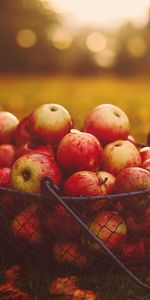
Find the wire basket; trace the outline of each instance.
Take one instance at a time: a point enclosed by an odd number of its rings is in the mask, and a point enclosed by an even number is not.
[[[20,264],[26,269],[30,275],[30,280],[37,283],[42,287],[43,281],[61,276],[70,276],[77,274],[79,282],[81,280],[83,286],[87,287],[91,286],[98,289],[100,285],[101,293],[111,285],[111,295],[115,295],[114,290],[116,290],[118,285],[124,289],[124,296],[126,287],[121,279],[123,273],[126,278],[127,285],[133,287],[138,285],[142,287],[142,293],[149,293],[150,287],[150,200],[150,190],[145,190],[136,192],[97,197],[62,197],[57,187],[53,184],[49,178],[44,178],[41,183],[42,189],[42,194],[36,194],[20,192],[12,189],[0,188],[0,218],[1,238],[0,245],[1,249],[0,254],[0,265],[5,267],[10,264]],[[46,274],[42,276],[39,281],[32,278],[31,274],[38,273]],[[143,212],[147,209],[147,215]]]

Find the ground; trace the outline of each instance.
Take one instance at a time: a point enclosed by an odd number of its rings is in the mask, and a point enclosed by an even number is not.
[[[111,77],[84,77],[82,78],[70,76],[56,76],[54,77],[46,75],[28,75],[18,75],[13,74],[9,75],[0,75],[0,104],[3,110],[9,111],[15,114],[20,119],[24,116],[29,114],[37,105],[44,103],[56,103],[64,105],[70,112],[74,120],[75,127],[79,129],[82,128],[84,118],[93,107],[102,103],[111,103],[119,106],[128,114],[131,125],[131,133],[140,143],[146,143],[147,134],[150,130],[150,126],[149,122],[150,118],[150,95],[149,78],[141,77],[127,78]],[[150,296],[148,292],[136,286],[133,281],[128,279],[127,276],[122,275],[113,272],[109,272],[109,279],[107,276],[107,285],[104,275],[101,277],[97,277],[93,276],[92,286],[102,293],[104,300],[149,300]],[[49,299],[44,296],[43,295],[43,300]],[[88,283],[85,283],[85,287],[87,288]]]

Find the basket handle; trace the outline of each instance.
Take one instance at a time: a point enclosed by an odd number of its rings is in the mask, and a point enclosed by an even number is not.
[[[97,242],[102,249],[122,268],[125,272],[141,286],[145,288],[150,290],[150,286],[143,282],[139,279],[113,254],[98,237],[95,236],[88,227],[81,219],[65,202],[58,194],[59,189],[53,182],[50,178],[46,177],[42,179],[41,184],[44,194],[51,196],[55,201],[59,202],[80,225],[88,234],[93,240]]]

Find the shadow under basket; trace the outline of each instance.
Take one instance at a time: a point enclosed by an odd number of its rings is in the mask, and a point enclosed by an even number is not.
[[[138,290],[138,295],[140,295],[140,288],[142,295],[149,293],[150,287],[150,190],[146,190],[129,193],[111,195],[103,197],[66,197],[60,196],[59,191],[49,178],[44,178],[41,183],[43,193],[39,194],[26,193],[11,189],[0,188],[0,260],[1,268],[5,269],[8,265],[19,264],[28,272],[29,278],[32,282],[36,281],[40,286],[44,286],[44,282],[60,277],[71,276],[76,275],[82,286],[89,289],[92,288],[104,294],[104,290],[110,289],[113,296],[110,298],[110,294],[103,299],[116,299],[115,292],[118,288],[121,289],[125,298],[121,297],[121,299],[126,299],[125,294],[127,288]],[[39,280],[34,278],[33,274],[42,274]],[[42,299],[50,299],[46,297]]]

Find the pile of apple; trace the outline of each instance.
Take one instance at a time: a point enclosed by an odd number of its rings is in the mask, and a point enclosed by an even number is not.
[[[73,121],[68,111],[59,104],[45,104],[36,108],[31,114],[20,121],[12,114],[4,111],[0,112],[0,186],[17,190],[22,192],[41,193],[41,180],[45,177],[49,177],[60,189],[60,194],[64,196],[87,196],[90,201],[78,201],[77,209],[81,217],[85,221],[92,233],[100,239],[112,251],[119,254],[122,259],[131,261],[144,259],[148,250],[150,250],[150,238],[149,234],[150,228],[150,194],[125,201],[120,198],[116,201],[94,200],[92,196],[104,196],[112,194],[126,193],[150,189],[150,146],[141,149],[130,134],[130,122],[125,112],[115,105],[103,104],[94,108],[85,119],[82,131],[73,128]],[[53,242],[50,246],[54,259],[60,262],[68,262],[83,266],[87,265],[88,259],[83,240],[81,227],[63,207],[57,203],[42,216],[39,205],[34,198],[31,203],[17,213],[17,207],[10,220],[10,232],[18,239],[27,241],[34,245],[42,244],[44,237],[41,227],[44,218],[45,230],[52,238]],[[12,203],[16,205],[12,195],[6,193],[0,200],[2,205],[6,207],[11,215]],[[103,251],[96,242],[89,240],[89,247],[90,251],[103,255]]]

